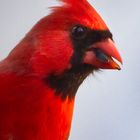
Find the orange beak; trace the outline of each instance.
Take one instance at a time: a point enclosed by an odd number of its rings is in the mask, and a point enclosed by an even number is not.
[[[115,46],[114,42],[110,39],[109,39],[99,42],[96,43],[89,48],[85,55],[84,59],[84,63],[92,65],[96,68],[107,69],[116,69],[120,70],[121,69],[120,67],[114,59],[115,59],[121,63],[122,65],[122,59],[116,47]]]

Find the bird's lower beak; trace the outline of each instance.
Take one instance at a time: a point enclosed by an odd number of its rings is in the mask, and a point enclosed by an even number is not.
[[[84,59],[84,63],[92,65],[96,68],[107,69],[116,69],[120,70],[121,69],[119,65],[115,61],[115,59],[121,63],[122,65],[122,59],[116,47],[115,46],[114,42],[110,39],[109,39],[99,42],[96,43],[89,48],[86,52]]]

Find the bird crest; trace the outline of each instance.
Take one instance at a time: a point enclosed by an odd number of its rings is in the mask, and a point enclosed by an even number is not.
[[[106,25],[100,16],[95,9],[95,8],[92,7],[87,0],[60,0],[58,1],[65,3],[58,7],[53,7],[54,12],[52,12],[56,14],[53,14],[60,17],[61,14],[61,19],[63,16],[63,19],[75,22],[80,23],[94,29],[101,30],[108,29]]]

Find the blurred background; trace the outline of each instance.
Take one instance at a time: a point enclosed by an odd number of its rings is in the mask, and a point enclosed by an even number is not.
[[[115,71],[105,70],[101,72],[97,73],[96,72],[94,76],[90,75],[80,88],[77,95],[74,113],[71,135],[69,140],[140,140],[140,11],[139,4],[140,6],[140,1],[136,0],[125,0],[121,1],[99,0],[90,0],[89,2],[96,8],[106,22],[109,27],[113,33],[114,39],[121,54],[123,58],[124,63],[121,71]],[[39,19],[48,14],[49,11],[47,7],[56,5],[59,2],[47,0],[32,0],[28,1],[18,0],[0,0],[0,60],[7,56],[10,51],[24,36]]]

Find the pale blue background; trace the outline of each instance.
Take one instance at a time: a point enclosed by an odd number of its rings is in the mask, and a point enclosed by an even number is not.
[[[139,0],[125,0],[121,1],[117,0],[89,0],[98,10],[107,23],[114,35],[114,38],[119,49],[123,57],[124,63],[121,71],[105,71],[95,74],[95,76],[90,76],[84,83],[79,90],[77,95],[74,115],[72,128],[70,140],[140,140],[140,73],[140,8],[140,4]],[[27,1],[21,0],[0,0],[0,59],[4,58],[8,53],[19,41],[39,19],[48,13],[47,7],[56,4],[56,2],[51,0],[31,0]]]

